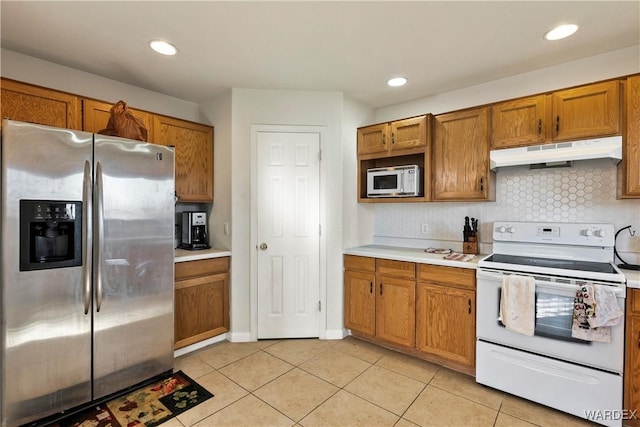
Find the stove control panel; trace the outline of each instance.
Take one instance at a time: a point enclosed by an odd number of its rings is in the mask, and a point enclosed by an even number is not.
[[[499,221],[494,223],[493,232],[493,238],[495,242],[512,242],[535,243],[582,246],[613,247],[614,243],[614,227],[612,224],[594,223],[550,223],[528,222],[509,222]]]

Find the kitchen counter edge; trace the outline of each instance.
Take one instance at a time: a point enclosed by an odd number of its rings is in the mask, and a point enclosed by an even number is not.
[[[190,261],[223,257],[231,257],[231,251],[222,249],[210,248],[212,249],[196,250],[175,249],[174,263]]]
[[[627,288],[638,289],[640,289],[640,271],[621,269],[621,271],[625,276],[627,280]]]
[[[379,245],[365,245],[346,249],[344,249],[343,254],[402,261],[462,268],[476,269],[478,261],[487,256],[489,254],[478,254],[472,260],[464,262],[463,261],[447,260],[442,258],[446,255],[427,253],[423,249],[399,247]]]

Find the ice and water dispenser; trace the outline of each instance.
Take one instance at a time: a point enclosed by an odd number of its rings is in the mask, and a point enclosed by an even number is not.
[[[70,201],[20,200],[20,271],[28,271],[76,266],[82,265],[82,202]]]

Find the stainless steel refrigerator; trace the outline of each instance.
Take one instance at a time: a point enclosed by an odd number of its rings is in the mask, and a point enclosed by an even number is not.
[[[3,120],[1,147],[1,315],[1,427],[19,425],[96,400],[170,370],[173,366],[174,153],[173,148],[78,131]]]

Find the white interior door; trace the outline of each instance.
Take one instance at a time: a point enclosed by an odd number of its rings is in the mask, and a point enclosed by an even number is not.
[[[320,133],[281,132],[257,132],[257,278],[258,338],[291,338],[319,336],[319,296],[320,219],[319,215],[320,183]]]

